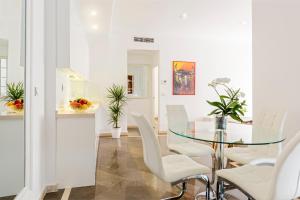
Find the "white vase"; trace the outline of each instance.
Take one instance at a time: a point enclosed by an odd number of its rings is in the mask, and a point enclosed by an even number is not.
[[[121,132],[121,128],[112,128],[112,138],[120,138]]]

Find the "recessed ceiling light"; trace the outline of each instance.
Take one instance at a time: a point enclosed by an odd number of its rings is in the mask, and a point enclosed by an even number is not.
[[[184,12],[184,14],[183,12],[180,16],[180,18],[184,20],[188,18],[188,14]]]
[[[244,20],[245,21],[240,22],[243,24],[241,25],[247,25],[248,23],[248,22]]]
[[[100,29],[99,28],[97,24],[93,24],[95,25],[92,25],[92,29],[96,30]]]
[[[97,15],[97,11],[93,10],[90,12],[91,17],[92,16],[96,16]]]

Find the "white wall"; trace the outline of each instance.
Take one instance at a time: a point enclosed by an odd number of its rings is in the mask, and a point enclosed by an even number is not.
[[[260,110],[266,107],[270,109],[288,109],[288,116],[284,132],[290,137],[295,134],[296,131],[300,130],[300,106],[299,102],[300,96],[299,88],[300,84],[300,61],[299,57],[300,47],[300,25],[299,21],[300,17],[300,0],[253,0],[253,87],[254,121],[257,117]]]
[[[160,50],[160,62],[159,66],[160,86],[160,130],[163,131],[167,130],[166,112],[165,108],[167,104],[184,104],[192,120],[208,114],[211,108],[206,102],[206,100],[216,98],[212,90],[206,85],[212,80],[218,77],[230,77],[232,80],[232,86],[240,88],[247,94],[248,111],[247,115],[252,117],[252,86],[251,51],[251,38],[239,39],[234,40],[225,38],[215,39],[171,36],[167,37],[156,37],[156,44],[141,44],[132,42],[132,36],[114,34],[111,40],[106,41],[109,47],[109,53],[102,54],[100,53],[106,50],[98,51],[98,45],[92,51],[91,60],[96,63],[95,68],[91,69],[91,74],[94,74],[94,80],[98,83],[99,88],[103,88],[103,99],[105,96],[105,88],[112,83],[116,82],[126,85],[127,71],[126,53],[128,49]],[[175,60],[193,61],[197,62],[196,71],[196,96],[172,96],[172,61]],[[101,65],[103,61],[109,64]],[[166,84],[161,83],[166,80]]]
[[[3,57],[7,57],[8,55],[8,42],[5,38],[4,40],[0,38],[0,55],[1,59]]]
[[[91,70],[90,68],[91,79],[97,83],[103,99],[105,99],[106,88],[113,83],[127,84],[127,66],[126,54],[128,49],[154,50],[160,51],[159,73],[160,125],[160,130],[167,130],[165,105],[170,104],[185,104],[192,120],[205,115],[211,110],[205,100],[215,98],[212,90],[207,87],[208,82],[218,77],[227,76],[231,78],[233,87],[240,87],[247,94],[248,110],[247,116],[252,116],[252,83],[251,17],[251,1],[230,0],[217,5],[210,1],[204,1],[190,0],[186,2],[166,0],[162,2],[150,1],[141,1],[133,3],[132,1],[117,1],[111,5],[108,1],[96,3],[90,0],[89,5],[95,3],[95,8],[101,15],[102,8],[106,8],[106,16],[112,16],[100,19],[100,14],[97,18],[85,17],[88,28],[90,20],[104,27],[94,32],[89,29],[89,39]],[[172,64],[173,60],[193,61],[197,62],[196,91],[196,96],[172,96]],[[133,43],[133,36],[154,37],[156,43]],[[188,19],[183,19],[179,16],[183,13],[187,13]],[[84,15],[88,15],[88,10],[83,10]],[[167,83],[162,83],[165,79]]]
[[[0,0],[0,27],[6,27],[0,29],[0,39],[4,39],[8,40],[8,82],[15,82],[24,81],[24,67],[20,66],[21,52],[21,19],[22,1],[18,0]]]
[[[212,80],[218,77],[228,77],[232,80],[231,85],[236,88],[241,88],[241,90],[247,94],[246,99],[248,106],[248,116],[252,117],[252,82],[251,49],[251,39],[239,40],[189,38],[177,38],[169,37],[160,39],[160,80],[166,80],[166,84],[160,84],[160,126],[161,130],[167,130],[166,109],[166,105],[171,104],[181,104],[185,105],[190,121],[206,115],[212,110],[212,107],[207,104],[205,100],[213,100],[217,98],[213,90],[208,87],[208,83]],[[172,95],[172,62],[177,60],[182,61],[192,61],[196,62],[196,96],[176,96]]]
[[[112,126],[108,124],[106,104],[107,100],[106,98],[107,94],[107,88],[112,86],[114,84],[120,84],[126,86],[127,82],[127,49],[123,48],[119,48],[127,43],[121,38],[116,37],[112,35],[108,36],[104,35],[100,35],[98,39],[90,43],[90,60],[91,64],[90,73],[90,77],[91,81],[95,83],[98,87],[100,96],[104,107],[101,111],[103,116],[96,118],[100,121],[96,121],[96,124],[101,124],[99,127],[98,132],[110,132]],[[127,117],[126,114],[121,122],[122,132],[127,132]]]

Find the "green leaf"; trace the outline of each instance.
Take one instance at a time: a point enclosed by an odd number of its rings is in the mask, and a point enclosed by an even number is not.
[[[228,96],[224,95],[220,95],[221,98],[226,99],[230,99]]]
[[[239,88],[236,92],[235,90],[233,97],[232,95],[232,99],[235,99],[239,93],[240,91],[240,90]]]
[[[237,104],[238,106],[238,102],[237,101],[233,101],[229,103],[228,108],[234,108]]]
[[[238,109],[235,111],[239,112],[242,116],[244,116],[244,112],[242,110]]]
[[[16,83],[18,84],[14,83],[8,83],[7,86],[6,96],[3,97],[2,100],[7,101],[23,100],[24,98],[24,84],[21,82]]]
[[[118,128],[118,124],[121,116],[123,113],[123,108],[126,103],[127,99],[126,94],[126,88],[121,85],[116,85],[114,84],[113,86],[107,89],[108,94],[107,95],[109,105],[108,109],[110,113],[110,118],[109,122],[116,128]]]
[[[221,101],[225,108],[227,106],[225,101],[222,95],[219,96],[219,97]]]
[[[220,110],[224,110],[224,108],[225,108],[223,104],[219,102],[212,102],[208,101],[206,102],[213,106],[219,108]]]
[[[216,109],[214,110],[207,115],[210,116],[215,114],[221,109]]]
[[[235,120],[241,122],[243,122],[243,120],[239,117],[240,116],[235,113],[231,113],[233,114],[230,114],[230,117]]]

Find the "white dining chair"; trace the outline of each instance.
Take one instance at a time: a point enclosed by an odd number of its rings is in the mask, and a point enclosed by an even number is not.
[[[206,155],[213,156],[214,154],[214,149],[208,145],[195,142],[190,139],[185,138],[180,136],[178,136],[170,131],[171,130],[175,130],[173,131],[184,133],[187,131],[192,129],[193,123],[189,122],[187,114],[184,105],[166,105],[167,109],[168,129],[169,129],[167,139],[167,145],[170,150],[177,153],[189,156],[189,157],[193,157],[208,156]]]
[[[300,132],[299,132],[286,144],[283,150],[277,160],[275,166],[270,166],[268,162],[264,165],[263,161],[252,161],[252,163],[239,167],[230,169],[226,169],[220,170],[216,172],[217,176],[217,184],[219,185],[221,180],[241,190],[249,199],[262,200],[288,200],[295,199],[300,196]],[[217,195],[219,198],[220,194],[217,190]]]
[[[137,114],[131,114],[137,124],[142,138],[143,148],[144,161],[146,165],[152,173],[162,180],[169,183],[173,186],[174,185],[182,184],[181,191],[178,196],[172,197],[164,198],[164,200],[178,199],[184,195],[186,188],[186,182],[191,179],[197,179],[203,182],[204,181],[206,185],[206,198],[209,199],[209,192],[208,192],[210,188],[209,179],[205,174],[210,173],[210,169],[207,167],[196,162],[190,158],[184,155],[179,155],[177,154],[173,155],[169,155],[161,157],[161,153],[159,143],[153,129],[149,123],[143,115]]]
[[[286,119],[287,113],[280,111],[263,111],[260,115],[254,122],[252,132],[252,142],[270,141],[278,139],[283,137],[283,130]],[[279,144],[256,146],[240,147],[226,148],[224,152],[225,157],[232,161],[234,161],[242,165],[250,163],[252,160],[265,158],[270,159],[274,159],[278,156],[281,151],[282,147],[281,142]]]

